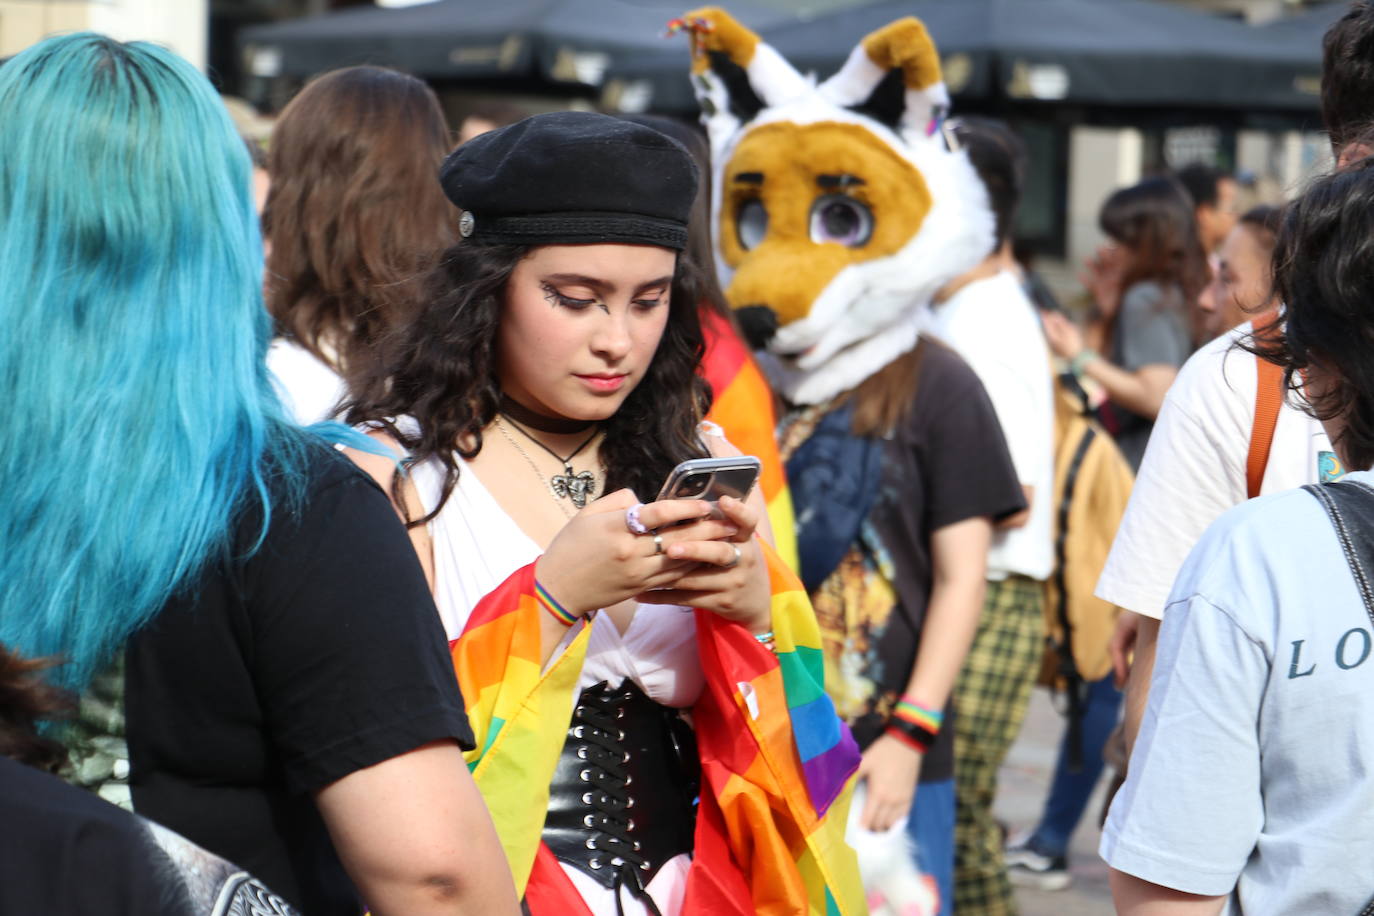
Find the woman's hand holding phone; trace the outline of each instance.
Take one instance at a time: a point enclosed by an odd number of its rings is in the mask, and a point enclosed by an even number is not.
[[[771,590],[763,555],[754,535],[761,518],[759,510],[740,499],[723,495],[717,502],[724,521],[734,527],[734,533],[712,538],[701,537],[702,531],[690,539],[680,540],[665,548],[671,561],[691,563],[690,567],[680,574],[673,585],[638,596],[641,601],[663,604],[678,604],[709,610],[758,634],[771,629]],[[640,514],[642,520],[650,507],[646,505]],[[691,530],[695,525],[680,530]]]
[[[540,583],[570,612],[579,616],[655,589],[676,587],[684,575],[697,569],[697,547],[704,545],[735,555],[720,539],[740,537],[739,523],[727,518],[718,520],[709,517],[713,503],[699,499],[671,499],[642,505],[638,518],[651,533],[636,535],[627,528],[626,512],[639,501],[631,490],[623,489],[589,503],[560,530],[537,563],[536,575]],[[687,556],[674,556],[675,549],[689,545],[692,549]],[[663,554],[656,551],[654,529],[663,544]],[[669,604],[655,593],[647,600]]]

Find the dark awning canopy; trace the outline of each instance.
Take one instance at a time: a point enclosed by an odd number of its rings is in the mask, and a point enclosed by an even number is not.
[[[238,40],[246,58],[247,72],[256,76],[306,76],[337,67],[366,63],[393,66],[430,79],[467,80],[536,79],[569,86],[600,86],[605,73],[620,57],[661,46],[667,23],[691,5],[678,0],[439,0],[406,8],[354,8],[324,15],[243,29]],[[740,7],[739,18],[756,29],[781,21],[787,15],[766,8]]]
[[[798,68],[824,77],[837,70],[853,46],[868,33],[902,17],[914,15],[926,23],[941,53],[950,90],[958,97],[1129,107],[1237,108],[1249,110],[1309,110],[1315,107],[1320,61],[1320,45],[1178,6],[1151,0],[889,0],[762,30],[762,36]],[[655,107],[678,109],[691,107],[685,49],[673,52],[643,53],[612,69],[613,92],[632,86]]]

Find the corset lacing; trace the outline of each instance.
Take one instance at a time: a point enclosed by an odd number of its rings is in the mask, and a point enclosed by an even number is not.
[[[675,711],[652,702],[631,680],[613,689],[603,682],[583,691],[574,710],[566,742],[551,787],[549,812],[545,822],[544,841],[557,858],[574,866],[616,892],[617,912],[624,913],[620,890],[625,889],[655,916],[662,915],[645,889],[660,867],[675,855],[691,852],[698,764],[690,729]]]

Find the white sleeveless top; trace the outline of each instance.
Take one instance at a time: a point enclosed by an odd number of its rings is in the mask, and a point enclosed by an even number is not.
[[[543,551],[498,504],[467,463],[457,458],[461,474],[441,514],[427,526],[433,544],[435,600],[449,640],[459,636],[474,606],[518,569],[536,560]],[[594,617],[590,640],[579,686],[585,688],[606,680],[614,686],[629,677],[651,698],[662,705],[683,708],[693,705],[701,693],[703,679],[695,641],[695,621],[692,609],[678,606],[640,604],[624,634],[606,614]],[[424,462],[411,470],[425,512],[437,504],[442,487],[442,467],[436,462]]]
[[[476,604],[518,569],[536,560],[543,551],[498,504],[462,457],[454,455],[461,473],[441,513],[428,524],[434,559],[434,596],[448,639],[457,638]],[[597,615],[592,622],[588,651],[579,682],[579,690],[606,681],[615,686],[628,677],[658,704],[679,708],[691,707],[701,694],[704,679],[697,651],[694,611],[681,606],[640,604],[623,635],[608,615]],[[664,916],[680,913],[691,858],[682,854],[664,864],[646,889]],[[618,913],[614,894],[574,867],[562,866],[590,910],[598,916]],[[426,513],[439,503],[444,469],[434,460],[412,466],[411,475]],[[647,916],[648,910],[623,890],[620,903],[626,916]],[[720,436],[719,427],[703,423],[703,432]]]

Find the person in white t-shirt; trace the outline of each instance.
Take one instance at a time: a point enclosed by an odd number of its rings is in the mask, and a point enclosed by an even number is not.
[[[977,374],[991,400],[1030,508],[999,523],[988,558],[988,585],[977,633],[955,689],[956,872],[955,908],[969,912],[999,912],[997,900],[1011,906],[1011,891],[1001,854],[1001,832],[991,812],[999,768],[1023,720],[1043,649],[1043,583],[1053,567],[1050,494],[1053,483],[1053,404],[1049,355],[1035,310],[1010,266],[1010,234],[1023,180],[1024,146],[1004,124],[978,119],[962,119],[954,130],[988,191],[996,218],[997,246],[980,265],[951,283],[938,297],[929,331],[957,351]]]
[[[1132,639],[1140,677],[1132,677],[1127,699],[1126,734],[1128,745],[1133,741],[1143,710],[1155,640],[1168,595],[1182,562],[1207,526],[1227,510],[1247,499],[1247,463],[1255,430],[1258,359],[1237,345],[1249,340],[1254,328],[1249,321],[1205,345],[1186,363],[1167,395],[1148,444],[1130,500],[1096,591],[1098,596],[1125,609],[1113,641],[1113,657],[1119,681],[1125,679]],[[1265,494],[1339,477],[1343,470],[1320,424],[1285,397],[1279,409],[1259,492]],[[1233,230],[1222,250],[1222,266],[1206,296],[1217,313],[1257,314],[1273,307],[1268,276],[1273,239],[1244,221]],[[1264,257],[1245,257],[1247,243],[1259,245]]]
[[[1370,623],[1374,616],[1374,473],[1374,380],[1367,351],[1374,323],[1374,247],[1374,159],[1365,159],[1315,182],[1286,210],[1274,257],[1274,288],[1286,307],[1284,337],[1254,345],[1282,368],[1285,387],[1297,386],[1352,473],[1348,481],[1261,497],[1226,511],[1190,553],[1169,596],[1147,706],[1125,785],[1113,803],[1100,850],[1109,865],[1118,914],[1369,913],[1374,905],[1374,877],[1358,865],[1374,856],[1369,813],[1374,804],[1374,776],[1367,764],[1374,751],[1374,672]]]
[[[381,341],[422,299],[421,279],[441,252],[458,239],[457,217],[435,191],[439,166],[450,147],[450,136],[438,100],[430,88],[414,77],[380,67],[352,67],[330,72],[311,81],[283,110],[272,135],[268,165],[270,183],[262,225],[268,245],[265,297],[278,333],[266,360],[283,401],[302,425],[335,418],[352,380],[380,371],[376,353]]]

